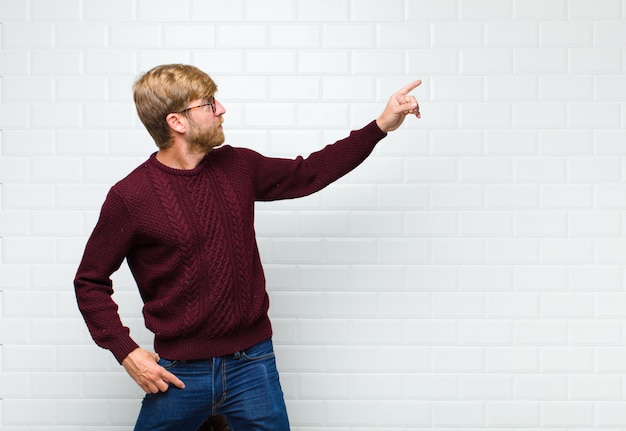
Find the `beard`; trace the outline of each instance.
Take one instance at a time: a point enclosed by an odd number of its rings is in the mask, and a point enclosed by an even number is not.
[[[214,127],[208,128],[201,128],[194,124],[187,139],[189,149],[193,152],[208,153],[214,148],[223,144],[225,140],[225,137],[220,123]]]

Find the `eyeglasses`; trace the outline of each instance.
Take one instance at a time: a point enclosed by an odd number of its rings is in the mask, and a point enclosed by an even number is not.
[[[198,108],[208,106],[212,107],[211,108],[214,115],[216,111],[216,102],[215,98],[212,98],[212,100],[206,103],[186,108],[182,110],[177,112],[178,113],[182,113]]]

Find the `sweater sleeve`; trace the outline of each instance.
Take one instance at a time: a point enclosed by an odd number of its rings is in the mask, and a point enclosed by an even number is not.
[[[96,344],[111,351],[120,364],[128,354],[138,347],[137,343],[131,339],[129,329],[122,324],[118,311],[118,307],[112,298],[113,290],[111,275],[118,270],[129,249],[133,232],[130,214],[121,197],[112,189],[109,193],[102,207],[99,219],[86,245],[82,260],[78,268],[74,283],[78,306],[84,318],[90,333]]]
[[[318,191],[350,172],[364,161],[371,153],[378,142],[387,135],[377,125],[374,120],[362,129],[352,131],[349,136],[323,148],[305,158],[301,157],[294,159],[269,158],[258,155],[254,163],[256,200],[265,201],[302,197]]]

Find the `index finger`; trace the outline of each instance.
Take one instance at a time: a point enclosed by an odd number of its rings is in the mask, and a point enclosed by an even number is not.
[[[404,95],[406,95],[411,91],[420,85],[421,85],[422,81],[420,80],[416,80],[405,86],[400,90],[399,90],[397,94]]]
[[[163,372],[163,380],[167,382],[172,384],[180,389],[184,389],[185,385],[180,379],[170,372],[164,369]]]

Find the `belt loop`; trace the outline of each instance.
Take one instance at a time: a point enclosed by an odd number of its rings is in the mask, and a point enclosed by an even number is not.
[[[233,358],[236,360],[240,359],[242,355],[241,352],[242,351],[237,351],[233,353]]]

